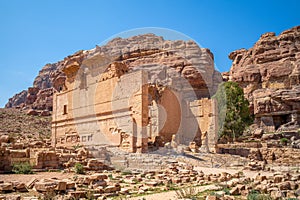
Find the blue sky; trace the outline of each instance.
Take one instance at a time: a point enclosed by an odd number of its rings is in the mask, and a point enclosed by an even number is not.
[[[154,0],[148,1],[144,0],[90,0],[86,1],[72,0],[25,0],[0,0],[0,59],[0,107],[2,107],[12,95],[31,86],[34,78],[45,64],[55,62],[81,49],[90,49],[101,43],[112,36],[121,32],[136,28],[151,27],[158,27],[176,30],[194,39],[203,47],[209,48],[214,53],[216,66],[221,71],[229,71],[231,64],[228,55],[231,51],[242,48],[249,48],[256,42],[260,35],[266,32],[274,32],[278,34],[284,30],[300,24],[300,0],[271,1],[255,0],[251,1],[233,0],[216,1],[212,0]]]

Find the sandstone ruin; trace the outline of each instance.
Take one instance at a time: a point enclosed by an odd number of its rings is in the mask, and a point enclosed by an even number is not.
[[[132,37],[127,39],[116,38],[105,45],[88,51],[80,51],[66,58],[62,63],[61,70],[52,75],[53,79],[53,86],[55,90],[53,98],[52,142],[53,146],[68,146],[80,143],[87,145],[108,144],[120,147],[128,152],[148,152],[148,146],[163,146],[167,143],[188,145],[191,141],[207,150],[213,151],[217,139],[215,103],[210,98],[214,93],[222,78],[219,72],[214,69],[213,55],[208,49],[200,48],[194,41],[169,41],[152,34],[146,34]]]
[[[32,87],[16,95],[8,101],[7,107],[14,107],[19,109],[0,109],[0,199],[82,199],[97,199],[116,198],[136,199],[143,195],[147,198],[161,199],[165,198],[180,199],[173,190],[181,191],[188,188],[197,192],[192,196],[202,199],[243,199],[253,197],[253,191],[257,192],[257,197],[269,199],[300,198],[300,179],[299,170],[300,148],[299,109],[299,27],[295,27],[277,36],[271,33],[264,34],[252,49],[235,51],[229,55],[234,61],[230,73],[223,73],[223,81],[237,81],[244,89],[257,122],[234,143],[216,144],[217,117],[214,102],[211,98],[222,78],[213,67],[213,54],[207,49],[199,48],[194,41],[168,41],[152,34],[140,35],[125,39],[117,38],[100,47],[86,51],[80,51],[54,64],[48,64],[41,70]],[[35,175],[10,174],[17,163],[30,163]],[[52,113],[52,137],[50,138],[50,117],[44,117]],[[78,173],[75,167],[80,164],[85,174]],[[139,154],[127,152],[148,152]]]

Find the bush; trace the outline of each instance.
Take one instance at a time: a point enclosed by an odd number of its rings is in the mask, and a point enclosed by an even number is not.
[[[129,170],[124,170],[124,172],[123,170],[121,174],[124,175],[131,175],[133,173]]]
[[[32,165],[31,167],[30,163],[26,162],[22,163],[17,163],[13,164],[13,167],[12,172],[18,174],[30,174],[34,173],[32,171]]]
[[[224,191],[226,195],[230,195],[230,189],[228,188],[224,188],[223,191]]]
[[[76,163],[74,166],[75,173],[80,174],[84,174],[84,168],[82,164],[80,163]]]
[[[265,194],[260,194],[260,192],[255,190],[254,190],[250,191],[250,192],[247,197],[247,200],[272,200],[272,199],[269,195]]]
[[[282,138],[281,137],[280,142],[282,145],[286,145],[289,141],[290,140],[286,138]]]

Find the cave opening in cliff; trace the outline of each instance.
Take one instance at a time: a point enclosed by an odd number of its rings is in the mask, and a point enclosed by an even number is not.
[[[290,120],[290,115],[288,114],[285,114],[281,115],[277,115],[273,116],[273,118],[275,129],[276,130],[282,125],[283,125],[289,122]]]

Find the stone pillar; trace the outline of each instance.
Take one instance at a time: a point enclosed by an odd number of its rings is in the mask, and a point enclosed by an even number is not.
[[[56,147],[57,139],[57,125],[56,121],[57,115],[57,96],[55,92],[53,95],[53,110],[52,114],[51,135],[51,145],[54,147]]]
[[[218,116],[217,103],[214,99],[210,99],[211,110],[209,114],[209,127],[207,137],[207,141],[208,151],[211,152],[216,152],[216,147],[218,139]]]
[[[135,137],[133,142],[136,150],[136,152],[142,152],[140,153],[147,152],[148,150],[148,136],[147,131],[148,121],[148,87],[147,83],[148,75],[146,71],[142,71],[139,75],[141,79],[141,83],[139,90],[133,94],[133,100],[132,104],[134,108],[133,109],[134,113],[133,116],[135,120],[136,124],[136,137],[134,132],[134,137]]]

